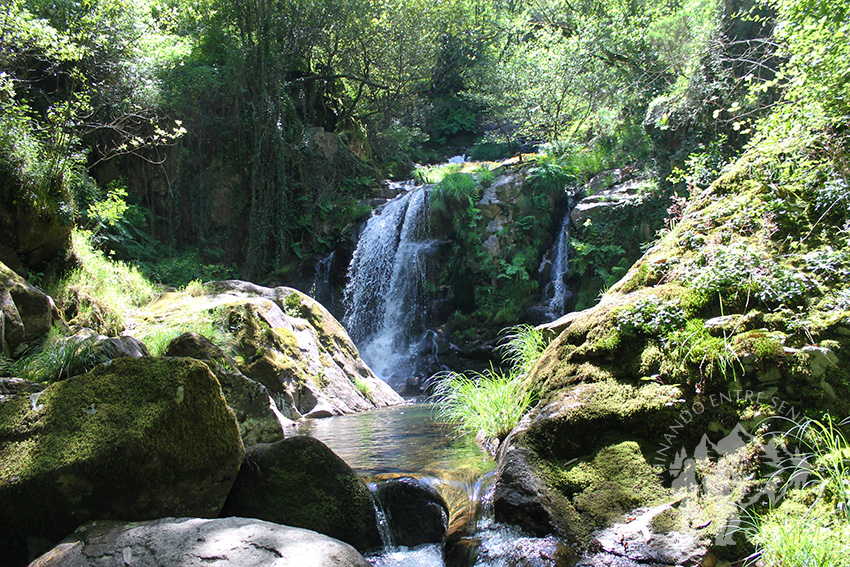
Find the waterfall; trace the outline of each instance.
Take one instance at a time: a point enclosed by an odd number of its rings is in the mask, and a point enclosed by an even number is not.
[[[326,256],[318,260],[316,264],[313,283],[309,295],[320,303],[333,313],[335,313],[334,297],[333,290],[332,273],[336,252],[334,251]]]
[[[549,280],[544,290],[544,295],[549,298],[545,308],[545,316],[550,321],[558,318],[565,314],[567,300],[571,297],[572,293],[567,286],[565,281],[568,273],[569,231],[570,216],[568,210],[564,216],[561,224],[551,260],[551,271]]]
[[[421,187],[405,193],[389,202],[368,221],[360,237],[348,270],[348,283],[344,292],[346,312],[342,322],[357,345],[363,358],[374,372],[397,390],[402,390],[414,371],[414,362],[418,339],[424,331],[428,311],[423,292],[426,253],[433,247],[434,241],[428,239],[428,206],[427,191]]]

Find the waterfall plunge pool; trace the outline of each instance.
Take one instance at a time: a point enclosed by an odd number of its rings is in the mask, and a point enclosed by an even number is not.
[[[458,436],[453,428],[434,421],[434,404],[415,402],[356,414],[302,421],[293,429],[292,433],[312,436],[322,441],[368,482],[404,476],[417,477],[433,486],[446,501],[453,518],[459,511],[470,508],[479,511],[474,537],[477,548],[468,562],[468,566],[506,567],[510,566],[551,567],[572,565],[574,561],[571,549],[553,537],[541,538],[528,537],[516,529],[495,523],[492,517],[490,500],[496,462],[481,450],[470,436]],[[407,548],[391,548],[366,559],[376,567],[445,567],[442,547],[436,544]]]

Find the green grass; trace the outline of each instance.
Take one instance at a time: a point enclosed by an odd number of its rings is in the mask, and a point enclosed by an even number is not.
[[[520,378],[514,374],[508,374],[492,370],[482,373],[472,372],[467,375],[451,372],[435,378],[434,398],[437,404],[437,419],[455,425],[461,430],[475,434],[482,433],[490,438],[504,439],[516,425],[534,400],[533,394],[525,388]]]
[[[514,373],[523,376],[527,374],[540,358],[548,343],[542,332],[531,325],[520,325],[503,330],[504,338],[499,348],[505,361],[510,365]]]
[[[106,344],[97,347],[93,337],[66,336],[59,326],[52,328],[41,344],[33,348],[18,360],[10,364],[5,370],[6,374],[38,382],[48,383],[85,373],[98,364],[111,358]]]
[[[782,437],[796,449],[797,457],[777,474],[786,476],[785,489],[798,485],[802,488],[789,491],[789,496],[781,505],[753,522],[753,529],[749,536],[757,551],[746,564],[755,567],[835,567],[845,564],[850,553],[850,442],[841,427],[847,423],[837,423],[829,414],[823,420],[807,419],[797,422],[792,421],[793,425]]]
[[[745,565],[756,567],[838,567],[845,564],[850,548],[850,524],[824,515],[810,513],[802,517],[777,511],[757,524],[757,530],[752,539],[757,551]]]
[[[232,349],[232,339],[220,325],[216,324],[213,313],[192,313],[192,319],[172,321],[141,329],[136,335],[147,347],[152,356],[162,356],[170,342],[177,337],[185,333],[192,332],[205,337],[226,352]]]
[[[69,323],[90,328],[97,332],[112,336],[118,334],[125,329],[127,319],[136,308],[151,301],[158,293],[157,288],[134,267],[107,258],[102,251],[95,249],[92,245],[90,232],[76,229],[72,232],[70,252],[77,265],[71,272],[50,288],[49,293],[69,319]]]

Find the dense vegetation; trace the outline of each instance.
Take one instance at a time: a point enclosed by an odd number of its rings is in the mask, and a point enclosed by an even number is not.
[[[850,310],[848,286],[850,73],[850,8],[840,0],[527,1],[279,0],[9,0],[0,11],[0,258],[50,289],[67,320],[113,335],[124,329],[124,313],[156,294],[141,274],[170,285],[231,276],[289,283],[303,262],[337,248],[370,209],[364,203],[384,176],[405,177],[415,162],[435,162],[456,152],[487,160],[517,155],[527,165],[518,238],[497,264],[484,261],[476,198],[493,178],[491,170],[442,172],[431,194],[436,221],[452,225],[454,254],[440,286],[456,288],[462,326],[513,324],[537,287],[532,278],[564,186],[578,186],[606,168],[629,165],[653,180],[667,220],[652,261],[643,261],[614,290],[625,293],[656,283],[677,284],[682,297],[651,295],[618,309],[592,347],[608,352],[637,339],[655,376],[685,383],[698,374],[694,388],[734,382],[743,371],[733,334],[762,360],[781,359],[784,347],[811,345],[832,322],[830,313]],[[830,545],[840,545],[846,531],[846,437],[829,416],[794,429],[811,447],[820,493],[799,496],[797,508],[820,521]],[[573,244],[575,273],[609,287],[627,271],[636,252],[608,227],[596,226]],[[808,533],[793,521],[793,499],[788,507],[765,516],[753,537],[765,565],[798,564],[782,548],[806,548],[792,540]],[[67,376],[71,365],[97,362],[82,344],[53,334],[27,374]],[[774,334],[709,333],[705,326],[706,312],[733,310],[744,315],[757,309]],[[533,398],[525,366],[503,383],[521,387],[506,394],[514,406],[505,423],[467,426],[503,438]],[[481,374],[441,393],[476,398],[498,381]],[[117,273],[96,248],[126,262]],[[661,254],[683,260],[670,265]]]

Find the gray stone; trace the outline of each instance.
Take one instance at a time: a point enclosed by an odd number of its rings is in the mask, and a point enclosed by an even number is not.
[[[298,419],[316,410],[327,410],[333,415],[345,414],[404,402],[403,398],[377,377],[363,361],[345,329],[323,306],[305,294],[289,287],[267,288],[245,281],[229,280],[205,284],[208,294],[198,298],[178,293],[168,293],[146,310],[145,318],[150,321],[164,320],[217,310],[231,321],[232,334],[240,361],[235,368],[250,379],[265,386],[280,412],[289,419]]]
[[[573,224],[577,227],[582,227],[589,221],[592,225],[595,220],[603,218],[610,214],[610,210],[631,204],[635,204],[642,201],[642,191],[650,186],[648,181],[632,180],[598,192],[582,199],[573,209],[570,214]]]
[[[196,518],[165,518],[147,522],[124,524],[120,523],[96,522],[85,525],[53,549],[33,562],[29,567],[206,567],[212,565],[225,565],[231,567],[368,567],[369,563],[353,548],[347,544],[312,531],[245,518],[200,519]]]
[[[800,348],[800,353],[807,357],[810,370],[813,378],[821,378],[829,368],[837,366],[839,360],[836,354],[828,348],[811,345]]]

